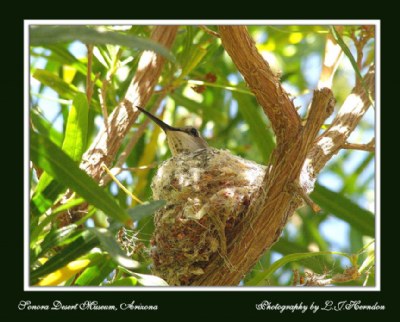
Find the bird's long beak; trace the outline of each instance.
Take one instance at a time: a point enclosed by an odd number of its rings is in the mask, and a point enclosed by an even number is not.
[[[172,131],[180,131],[180,129],[173,127],[169,125],[161,120],[144,109],[138,106],[136,106],[136,108],[146,115],[153,121],[158,125],[165,131],[163,132]]]

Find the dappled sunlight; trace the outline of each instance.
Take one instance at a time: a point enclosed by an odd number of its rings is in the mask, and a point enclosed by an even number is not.
[[[341,117],[345,115],[345,114],[349,114],[349,118],[352,115],[359,115],[359,114],[361,110],[364,105],[360,95],[352,93],[346,99],[344,103],[340,109],[337,117]],[[331,130],[337,130],[335,129],[337,128],[333,129]]]
[[[318,142],[318,148],[319,146],[324,154],[324,155],[328,155],[332,152],[331,150],[334,143],[332,138],[328,136],[323,136],[323,138],[322,136]]]
[[[114,260],[118,262],[121,266],[132,269],[136,269],[140,266],[138,262],[134,261],[131,259],[125,256],[122,256],[117,254],[115,255],[114,256]]]
[[[328,40],[327,38],[326,50],[324,60],[324,65],[328,67],[333,67],[336,63],[338,59],[339,53],[341,52],[341,48],[339,45],[335,43],[329,38]]]
[[[156,63],[157,56],[154,52],[150,51],[144,51],[141,56],[140,60],[139,60],[137,72],[140,72],[149,68],[149,66],[154,66]]]

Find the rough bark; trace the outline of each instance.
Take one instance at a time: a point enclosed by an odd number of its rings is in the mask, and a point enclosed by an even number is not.
[[[114,160],[123,140],[131,127],[139,115],[138,110],[133,107],[136,105],[145,106],[153,94],[154,88],[157,83],[163,67],[165,59],[160,55],[150,51],[145,51],[141,56],[136,73],[129,88],[125,97],[114,110],[109,117],[108,126],[103,128],[98,134],[88,151],[84,154],[81,168],[84,170],[98,182],[105,171],[100,167],[103,163],[108,166]],[[156,26],[152,34],[151,39],[168,48],[170,48],[174,40],[178,26]]]
[[[164,65],[165,58],[151,51],[144,51],[139,61],[137,71],[128,89],[124,99],[115,108],[109,117],[106,125],[101,129],[88,150],[83,156],[80,166],[89,175],[96,181],[100,181],[104,173],[103,162],[108,168],[113,163],[115,159],[123,140],[136,120],[139,114],[134,105],[145,106],[151,97]],[[170,48],[175,38],[178,26],[156,26],[152,32],[151,39],[168,48]],[[79,220],[87,210],[87,204],[85,203],[70,211],[60,214],[58,217],[59,226],[65,226]],[[70,192],[67,192],[66,199],[68,198]]]
[[[260,103],[269,119],[277,137],[277,146],[273,153],[268,173],[264,179],[263,185],[240,224],[236,227],[231,239],[227,241],[227,257],[230,265],[221,266],[218,257],[211,261],[205,270],[205,274],[199,276],[191,285],[237,285],[243,277],[259,259],[278,239],[288,219],[302,203],[298,188],[303,189],[304,194],[309,194],[313,189],[316,177],[326,163],[345,143],[348,137],[358,123],[370,104],[368,96],[362,87],[356,87],[340,109],[330,128],[318,137],[322,125],[327,117],[332,113],[335,102],[332,92],[327,87],[315,91],[307,122],[304,126],[301,126],[300,119],[288,95],[282,87],[277,77],[273,74],[268,65],[257,51],[255,45],[244,26],[220,26],[219,31],[223,45]],[[364,80],[373,96],[374,94],[374,70],[373,65]]]
[[[269,65],[260,54],[257,49],[253,40],[247,31],[246,26],[219,26],[219,32],[223,45],[247,83],[250,89],[254,94],[270,120],[273,129],[277,138],[277,143],[283,143],[296,135],[300,128],[301,122],[298,114],[293,103],[279,81],[279,77],[272,72]]]

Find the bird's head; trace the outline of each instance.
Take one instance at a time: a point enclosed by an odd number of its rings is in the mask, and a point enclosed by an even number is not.
[[[138,106],[135,107],[145,114],[161,128],[166,133],[168,145],[170,149],[173,156],[183,152],[193,152],[200,149],[208,148],[208,145],[204,139],[200,136],[199,131],[195,128],[190,126],[180,127],[172,127],[153,115],[142,108]]]

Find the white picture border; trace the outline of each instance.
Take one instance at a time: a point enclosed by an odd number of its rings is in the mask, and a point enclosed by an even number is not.
[[[380,63],[380,45],[381,27],[380,20],[24,20],[24,235],[24,251],[23,255],[24,269],[24,291],[94,291],[98,292],[121,291],[234,291],[242,292],[249,291],[319,291],[333,292],[354,291],[381,291],[381,254],[380,250],[381,244],[380,183],[380,171],[381,167],[380,152]],[[245,286],[225,287],[177,287],[173,286],[163,287],[93,287],[65,286],[53,287],[29,286],[29,202],[30,198],[29,185],[29,108],[30,72],[29,29],[30,25],[267,25],[375,25],[376,30],[375,45],[375,99],[375,140],[376,144],[375,165],[375,287],[344,287],[340,286],[330,287],[291,287],[287,286],[277,287],[249,287]]]

